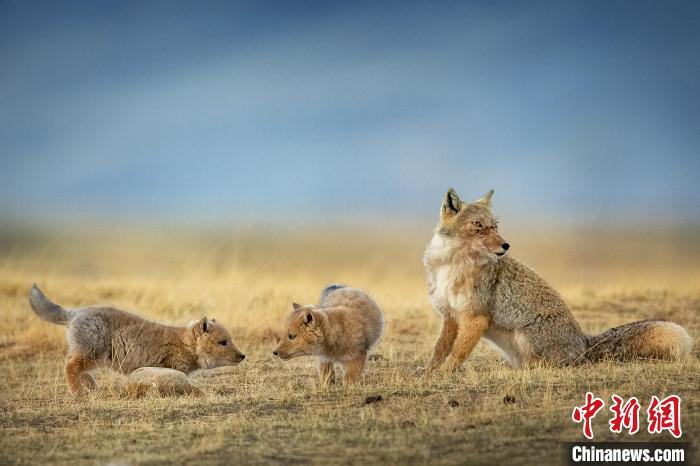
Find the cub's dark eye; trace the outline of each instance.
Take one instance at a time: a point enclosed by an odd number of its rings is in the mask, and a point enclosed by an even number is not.
[[[227,345],[227,341],[225,340],[220,340],[219,343],[220,345],[225,346]]]
[[[481,222],[477,221],[473,221],[475,222],[472,222],[472,225],[478,228],[481,228],[482,226]]]
[[[289,340],[293,340],[296,336],[297,335],[288,334],[288,336]]]

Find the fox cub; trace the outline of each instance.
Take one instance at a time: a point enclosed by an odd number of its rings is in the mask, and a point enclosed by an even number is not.
[[[310,305],[304,306],[293,303],[293,310],[286,322],[286,332],[273,354],[284,360],[300,356],[317,356],[319,361],[318,370],[322,385],[335,382],[334,362],[344,366],[344,383],[349,384],[357,382],[360,378],[367,359],[368,351],[375,345],[382,335],[384,323],[382,310],[368,295],[358,289],[337,285],[331,285],[323,290],[319,306]]]
[[[441,333],[436,343],[430,368],[442,367],[449,372],[459,367],[482,337],[495,345],[513,366],[526,365],[539,361],[562,365],[605,359],[627,360],[637,358],[651,358],[676,360],[688,355],[692,347],[692,341],[685,329],[674,323],[656,320],[639,321],[613,328],[599,335],[587,335],[582,331],[562,297],[534,271],[517,260],[505,255],[510,246],[499,233],[497,223],[491,211],[491,191],[473,203],[464,203],[451,188],[442,202],[439,221],[424,256],[430,299],[435,309],[444,319]]]
[[[65,377],[71,393],[78,393],[87,388],[92,389],[96,386],[90,371],[98,367],[109,367],[127,375],[140,367],[164,367],[190,374],[193,370],[236,365],[246,357],[233,343],[229,332],[213,319],[203,318],[184,327],[174,327],[150,321],[125,311],[106,306],[93,306],[77,309],[66,309],[52,302],[34,285],[31,290],[29,301],[35,313],[42,319],[52,323],[67,326],[68,353],[65,365]]]

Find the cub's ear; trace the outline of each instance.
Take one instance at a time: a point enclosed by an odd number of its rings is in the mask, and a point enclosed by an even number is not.
[[[491,206],[491,199],[494,193],[494,189],[491,189],[483,196],[475,201],[475,204],[480,204],[485,206],[486,207],[490,208]]]
[[[312,312],[308,310],[306,311],[305,311],[302,317],[302,321],[305,325],[309,325],[314,321],[314,317]]]
[[[293,302],[292,305],[293,310],[299,310],[303,308],[303,306],[295,302]]]
[[[463,207],[463,203],[453,188],[450,188],[447,192],[443,200],[441,208],[441,221],[449,220],[458,214]]]
[[[207,317],[203,317],[203,318],[197,321],[192,321],[189,326],[190,328],[194,329],[195,334],[200,335],[207,333],[210,329],[210,325]]]

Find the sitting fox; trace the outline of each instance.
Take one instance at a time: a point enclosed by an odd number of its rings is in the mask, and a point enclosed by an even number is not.
[[[236,365],[246,358],[233,343],[230,334],[213,319],[202,318],[186,327],[174,327],[150,321],[128,312],[107,306],[93,306],[77,309],[65,309],[51,301],[33,284],[29,300],[34,312],[42,319],[52,323],[67,326],[68,353],[65,365],[65,377],[71,393],[81,393],[85,388],[92,389],[96,386],[90,371],[104,365],[127,375],[140,367],[161,367],[174,369],[186,373],[201,369]]]
[[[273,354],[284,360],[306,355],[317,356],[319,361],[318,371],[322,384],[333,383],[335,379],[333,364],[338,363],[344,366],[344,383],[349,384],[357,382],[361,377],[369,351],[381,337],[384,323],[383,314],[378,305],[366,294],[358,289],[337,285],[331,285],[323,290],[319,306],[293,304],[293,310],[286,321],[286,332]]]
[[[435,346],[429,369],[441,367],[448,372],[458,369],[482,337],[494,344],[512,366],[528,365],[540,361],[557,365],[564,365],[604,359],[626,360],[641,358],[677,360],[688,355],[692,347],[692,341],[685,329],[674,323],[656,320],[640,321],[616,327],[596,336],[584,334],[561,296],[534,271],[517,260],[506,255],[510,245],[500,236],[490,205],[493,190],[471,204],[462,202],[454,190],[450,189],[442,202],[440,220],[424,255],[430,299],[435,309],[444,319],[442,330]]]

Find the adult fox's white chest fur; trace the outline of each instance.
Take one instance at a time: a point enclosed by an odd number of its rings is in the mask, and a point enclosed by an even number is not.
[[[435,309],[445,319],[431,362],[431,369],[441,366],[450,371],[459,367],[482,336],[499,348],[507,361],[516,366],[539,361],[561,365],[608,358],[622,360],[637,358],[680,359],[690,353],[692,341],[684,328],[674,323],[655,320],[635,322],[611,329],[601,335],[591,336],[583,333],[562,297],[533,270],[506,254],[510,246],[499,233],[489,205],[493,191],[471,204],[463,203],[451,188],[442,203],[439,223],[424,255],[430,299]]]

